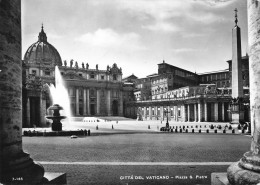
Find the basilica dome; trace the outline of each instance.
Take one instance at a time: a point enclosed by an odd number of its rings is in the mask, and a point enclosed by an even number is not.
[[[24,61],[27,63],[32,64],[51,65],[55,66],[56,65],[60,66],[62,65],[62,61],[60,55],[55,47],[51,45],[51,44],[47,42],[47,38],[46,34],[43,29],[43,25],[40,34],[39,32],[38,41],[32,44],[27,50],[24,56]]]

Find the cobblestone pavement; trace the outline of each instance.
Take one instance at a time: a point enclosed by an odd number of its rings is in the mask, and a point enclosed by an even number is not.
[[[204,134],[192,134],[150,133],[148,134],[129,134],[107,135],[91,137],[82,137],[75,139],[68,137],[23,137],[23,146],[24,150],[29,152],[33,159],[37,161],[41,161],[54,162],[49,164],[43,164],[46,171],[55,172],[66,172],[67,176],[68,184],[210,184],[210,174],[213,172],[225,172],[229,165],[195,165],[189,164],[180,166],[178,165],[144,165],[75,165],[70,162],[148,162],[146,163],[156,162],[234,162],[239,160],[245,152],[249,150],[250,146],[250,137],[242,135]],[[64,164],[55,164],[56,161],[65,162]],[[166,176],[170,179],[163,179],[159,176]],[[129,178],[133,175],[133,179]],[[134,179],[139,177],[141,179]]]

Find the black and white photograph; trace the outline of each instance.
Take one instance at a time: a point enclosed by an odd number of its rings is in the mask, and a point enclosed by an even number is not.
[[[9,185],[171,185],[260,185],[260,0],[0,0],[0,184]]]

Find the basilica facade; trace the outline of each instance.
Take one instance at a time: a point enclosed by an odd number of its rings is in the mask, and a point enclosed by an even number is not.
[[[66,87],[68,91],[72,116],[123,116],[123,94],[122,69],[115,63],[105,69],[99,69],[97,64],[94,69],[90,69],[88,63],[82,63],[79,65],[77,61],[70,60],[67,66],[67,61],[62,61],[59,53],[56,48],[47,41],[47,36],[42,27],[38,37],[38,41],[32,44],[27,50],[24,56],[23,65],[23,127],[30,127],[34,126],[41,127],[46,125],[46,121],[45,117],[47,113],[47,109],[53,102],[51,97],[49,88],[50,84],[55,84],[55,66],[58,66],[59,70],[65,81]],[[128,92],[127,86],[125,92]]]

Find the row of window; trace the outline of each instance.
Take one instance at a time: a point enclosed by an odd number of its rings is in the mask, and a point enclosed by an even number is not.
[[[174,109],[172,108],[171,107],[169,111],[165,108],[164,107],[164,112],[163,112],[166,117],[168,111],[168,115],[173,116],[174,116]],[[155,107],[154,109],[153,107],[151,110],[151,115],[154,116],[155,116],[156,111]],[[181,116],[181,108],[178,108],[177,111],[178,118],[179,117]],[[159,113],[161,113],[161,109],[159,108],[157,108],[157,113],[156,115],[158,116],[162,115]],[[149,108],[147,108],[146,111],[146,116],[150,115]],[[142,108],[142,113],[143,117],[145,115],[144,112],[144,108]]]
[[[217,74],[213,74],[202,76],[202,82],[206,82],[214,80],[220,80],[229,78],[229,75],[226,73],[221,73]]]

